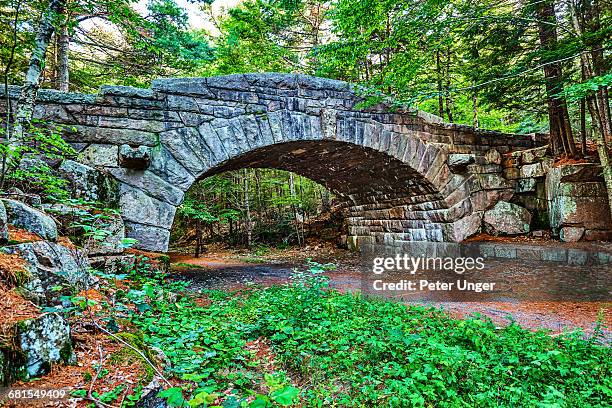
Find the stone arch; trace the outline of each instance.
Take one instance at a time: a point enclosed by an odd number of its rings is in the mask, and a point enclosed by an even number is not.
[[[103,86],[96,95],[40,91],[35,116],[69,126],[64,137],[82,152],[81,161],[105,170],[118,180],[120,209],[129,236],[138,239],[141,249],[165,251],[177,206],[182,202],[185,192],[196,180],[224,169],[243,167],[270,166],[287,169],[328,184],[345,199],[350,208],[349,223],[353,243],[359,247],[408,241],[460,241],[478,230],[482,211],[514,191],[513,181],[503,178],[501,166],[487,163],[484,153],[492,147],[502,153],[536,146],[540,141],[529,135],[508,135],[444,123],[437,117],[418,111],[398,111],[384,105],[362,107],[362,99],[352,85],[339,81],[301,75],[264,73],[201,78],[179,78],[154,80],[150,90],[119,86]],[[18,98],[18,88],[9,88],[9,98]]]
[[[132,235],[149,248],[158,243],[165,249],[175,207],[179,205],[183,194],[196,180],[225,171],[248,167],[266,167],[294,171],[327,186],[346,201],[349,211],[349,240],[356,247],[405,241],[453,241],[462,240],[453,223],[466,215],[471,209],[464,207],[470,194],[465,177],[453,174],[447,164],[447,153],[442,146],[422,140],[416,131],[406,130],[402,133],[393,125],[380,122],[376,116],[354,112],[345,112],[330,108],[322,108],[314,114],[280,107],[253,113],[242,112],[230,117],[208,117],[199,112],[179,112],[182,124],[160,132],[160,143],[153,148],[150,168],[142,172],[137,183],[128,170],[117,170],[115,176],[126,183],[127,194],[122,194],[124,214],[132,228]],[[135,213],[127,210],[131,206],[127,202],[147,203],[134,207]],[[147,219],[151,224],[140,224],[138,219]]]

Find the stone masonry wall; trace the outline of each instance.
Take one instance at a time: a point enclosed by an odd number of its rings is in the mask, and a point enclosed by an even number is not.
[[[359,109],[361,99],[349,83],[291,74],[247,74],[217,77],[162,79],[153,82],[151,90],[106,85],[95,95],[40,91],[35,117],[66,125],[65,138],[80,152],[78,160],[109,172],[118,182],[119,205],[128,236],[137,239],[142,249],[165,251],[176,208],[194,181],[223,171],[245,167],[271,167],[293,171],[322,183],[343,199],[349,211],[349,243],[355,247],[411,241],[459,241],[480,230],[483,212],[514,192],[515,182],[503,175],[500,154],[541,146],[545,141],[543,135],[512,135],[478,130],[465,126],[441,123],[435,116],[420,112],[399,112],[382,105]],[[16,98],[19,89],[11,87],[10,96]]]

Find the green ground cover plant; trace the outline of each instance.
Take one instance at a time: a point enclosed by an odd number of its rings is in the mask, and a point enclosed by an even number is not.
[[[543,331],[531,332],[513,323],[501,328],[482,318],[457,320],[434,308],[416,307],[330,290],[322,273],[329,266],[310,263],[309,270],[297,273],[290,284],[267,287],[254,287],[237,292],[208,291],[196,296],[185,291],[186,283],[180,282],[168,283],[162,273],[152,275],[141,269],[131,275],[137,285],[125,294],[126,301],[136,305],[130,319],[143,333],[144,342],[163,351],[171,363],[166,367],[167,373],[184,380],[184,386],[168,389],[161,394],[173,406],[269,407],[294,405],[312,407],[344,406],[375,407],[608,407],[612,399],[612,350],[599,344],[596,336],[586,340],[578,333],[553,337]],[[248,345],[255,341],[269,344],[270,354],[259,358]]]

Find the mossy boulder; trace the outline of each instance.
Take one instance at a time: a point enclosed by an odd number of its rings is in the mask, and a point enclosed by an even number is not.
[[[109,174],[90,166],[71,160],[64,160],[59,169],[60,172],[70,183],[71,192],[73,197],[80,198],[90,201],[98,201],[104,203],[109,208],[118,208],[119,195],[118,184],[117,180]]]
[[[76,360],[70,336],[70,327],[63,317],[54,313],[48,313],[36,318],[24,320],[15,324],[10,328],[3,330],[3,340],[0,346],[0,384],[7,385],[17,380],[25,380],[49,373],[53,364],[59,363],[74,364]]]

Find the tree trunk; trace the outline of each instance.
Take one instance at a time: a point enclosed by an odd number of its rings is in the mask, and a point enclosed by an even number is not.
[[[572,156],[576,156],[576,150],[565,101],[561,99],[557,96],[563,89],[561,64],[557,62],[544,65],[543,70],[544,70],[547,99],[551,141],[554,153],[557,154],[563,152]],[[557,45],[556,19],[553,0],[544,0],[537,5],[537,12],[540,44],[543,50],[554,50]]]
[[[34,48],[31,55],[24,83],[22,86],[20,96],[17,103],[15,121],[9,147],[10,151],[15,151],[22,142],[25,133],[29,127],[32,119],[36,97],[40,84],[40,78],[44,68],[45,59],[50,40],[54,31],[53,20],[61,11],[65,6],[66,0],[51,0],[47,9],[43,16],[36,33]]]
[[[58,38],[58,90],[64,92],[69,92],[69,48],[70,40],[68,28],[65,22],[61,28]]]
[[[248,174],[245,168],[243,172],[244,178],[244,200],[245,216],[246,242],[246,246],[250,248],[252,244],[252,222],[250,206],[249,191],[249,185]]]
[[[583,104],[587,105],[591,118],[592,134],[595,141],[607,191],[609,206],[612,215],[612,168],[607,149],[606,142],[612,138],[612,126],[610,122],[609,103],[605,93],[600,91],[590,95],[581,101],[581,122],[586,120],[582,118],[583,110]],[[580,3],[580,11],[574,3],[570,2],[570,10],[572,14],[572,23],[578,36],[583,37],[585,32],[594,33],[600,29],[599,16],[599,8],[596,0],[592,5],[590,0],[585,0]],[[580,57],[582,76],[583,80],[588,80],[603,73],[604,64],[599,53],[600,43],[591,48],[590,54],[582,53]],[[581,124],[581,128],[586,132],[586,124]]]
[[[11,140],[11,125],[12,105],[8,87],[9,78],[9,74],[13,64],[18,40],[17,36],[18,32],[18,27],[20,12],[22,4],[19,0],[15,6],[15,16],[13,20],[11,47],[8,60],[5,67],[4,74],[4,86],[6,110],[5,123],[4,122],[5,130],[5,141]],[[7,171],[7,161],[8,157],[5,153],[2,157],[0,173],[0,190],[3,190]]]
[[[581,144],[582,154],[585,158],[588,154],[587,148],[586,125],[586,101],[583,97],[580,101],[580,124],[581,140]]]
[[[473,128],[479,128],[478,104],[478,99],[477,92],[475,89],[473,92],[472,99]]]
[[[443,84],[442,80],[443,76],[441,64],[440,53],[439,48],[436,52],[436,68],[438,99],[438,113],[441,118],[444,119],[444,109],[443,88]]]
[[[200,256],[201,243],[202,239],[201,222],[202,221],[198,220],[196,222],[196,243],[195,254],[195,258],[199,258]]]
[[[452,85],[450,72],[451,64],[451,53],[450,48],[447,52],[446,68],[445,72],[446,76],[446,90],[445,95],[446,107],[446,111],[449,123],[453,123],[453,112],[452,114],[453,107],[453,103],[452,96],[450,90]]]
[[[296,198],[296,194],[294,180],[293,173],[289,172],[289,184],[291,197],[292,207],[294,217],[295,229],[297,234],[298,246],[302,246],[302,241],[300,233],[299,222],[298,216],[297,207],[295,203]]]

